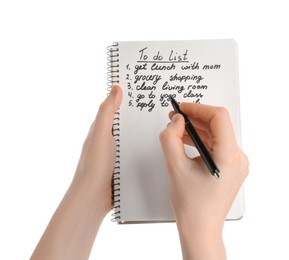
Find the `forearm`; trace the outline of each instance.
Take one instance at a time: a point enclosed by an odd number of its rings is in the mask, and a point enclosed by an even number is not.
[[[80,182],[73,182],[68,190],[59,206],[53,216],[33,254],[31,259],[55,259],[53,260],[60,259],[88,259],[91,249],[100,225],[108,210],[102,207],[103,203],[100,198],[97,198],[97,192],[89,190],[85,184]]]
[[[183,259],[186,260],[226,260],[226,255],[225,248],[223,242],[221,229],[213,229],[201,223],[191,223],[191,221],[184,223],[177,223],[180,239],[182,249]]]

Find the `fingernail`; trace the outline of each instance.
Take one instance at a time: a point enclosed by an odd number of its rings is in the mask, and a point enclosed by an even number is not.
[[[176,123],[178,121],[179,117],[178,113],[177,115],[176,113],[172,118],[171,122],[174,123]]]
[[[110,95],[114,96],[115,94],[116,96],[117,90],[116,86],[112,86],[110,93]]]

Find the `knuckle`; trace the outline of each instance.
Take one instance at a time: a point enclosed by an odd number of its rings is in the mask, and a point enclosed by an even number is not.
[[[217,107],[215,113],[216,116],[220,118],[227,118],[231,117],[229,115],[229,111],[224,107]]]
[[[164,129],[159,135],[159,139],[162,141],[164,141],[171,137],[172,133],[171,129],[168,127]]]
[[[249,160],[245,153],[240,149],[239,150],[232,154],[231,163],[233,165],[235,165],[235,167],[234,167],[236,170],[236,172],[240,172],[244,179],[245,178],[248,176],[249,172]]]
[[[98,113],[100,114],[105,113],[105,112],[107,109],[107,107],[106,102],[102,102],[99,107]]]
[[[242,157],[241,161],[242,159],[242,164],[244,168],[244,172],[246,178],[247,177],[249,173],[249,159],[246,155],[246,154],[242,152]]]

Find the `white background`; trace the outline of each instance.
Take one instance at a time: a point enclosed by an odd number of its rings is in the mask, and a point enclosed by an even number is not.
[[[246,183],[247,211],[244,218],[238,222],[227,222],[223,232],[229,260],[250,259],[289,259],[288,243],[289,223],[288,201],[289,197],[288,180],[288,100],[289,42],[288,32],[289,16],[285,1],[207,1],[150,1],[66,1],[62,0],[38,1],[25,1],[1,0],[0,5],[0,197],[0,259],[25,259],[29,258],[53,213],[64,194],[73,176],[83,142],[100,103],[106,97],[106,46],[115,40],[167,40],[233,38],[238,42],[240,74],[243,147],[250,159],[250,175]],[[119,226],[111,222],[109,214],[104,221],[97,238],[90,259],[182,259],[177,232],[174,224],[166,224]]]

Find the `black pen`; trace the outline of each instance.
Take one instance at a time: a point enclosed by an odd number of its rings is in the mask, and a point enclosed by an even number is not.
[[[195,129],[188,118],[180,109],[177,101],[171,96],[170,97],[171,103],[175,111],[175,112],[180,114],[184,117],[185,123],[185,128],[188,134],[192,140],[200,155],[207,166],[211,174],[217,178],[218,179],[220,178],[220,174],[219,176],[220,171],[214,162],[205,146],[199,136]]]

